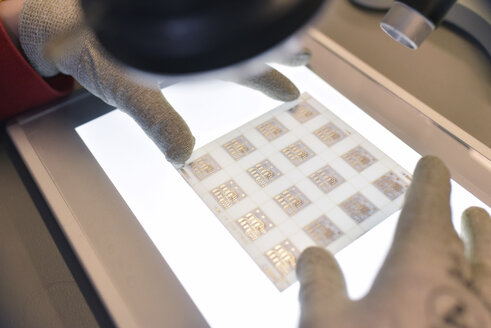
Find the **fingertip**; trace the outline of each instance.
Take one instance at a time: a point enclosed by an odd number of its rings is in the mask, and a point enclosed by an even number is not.
[[[182,167],[185,163],[191,156],[194,148],[195,142],[195,138],[190,134],[182,134],[178,140],[173,140],[173,144],[166,143],[160,147],[163,151],[166,158],[173,166]]]
[[[272,69],[269,73],[265,74],[261,80],[263,84],[263,92],[278,100],[287,102],[297,100],[300,96],[300,91],[292,81],[276,70]]]
[[[483,219],[487,220],[491,219],[487,211],[482,208],[475,206],[466,209],[463,213],[463,217],[467,220],[483,220]]]
[[[289,63],[290,66],[303,66],[307,65],[310,61],[312,56],[310,51],[305,49],[303,51],[297,54],[292,57]]]
[[[338,264],[333,255],[323,248],[317,247],[309,247],[302,252],[297,262],[296,274],[300,284],[300,288],[299,299],[303,307],[315,306],[319,302],[324,302],[327,304],[340,304],[348,299],[344,277]]]
[[[474,271],[484,270],[490,272],[491,268],[491,219],[489,213],[484,209],[477,207],[470,207],[463,212],[462,217],[462,235],[466,249],[467,256],[472,264]]]
[[[440,209],[443,207],[449,207],[450,187],[450,172],[443,162],[438,158],[434,156],[425,156],[419,160],[415,169],[413,176],[413,180],[406,196],[406,207],[420,207],[426,204],[436,209]]]
[[[300,92],[298,88],[294,85],[291,83],[290,82],[291,85],[283,89],[281,93],[278,94],[278,99],[287,102],[294,101],[300,97]]]
[[[300,92],[296,86],[286,77],[275,69],[269,68],[266,71],[259,75],[242,80],[236,81],[245,86],[259,91],[276,100],[287,102],[295,100],[300,97]]]
[[[309,247],[303,251],[297,261],[297,265],[296,269],[297,277],[302,284],[308,281],[319,279],[325,279],[327,275],[335,274],[337,277],[342,276],[338,264],[333,255],[325,249],[318,247]]]
[[[301,280],[302,276],[303,276],[304,270],[314,263],[317,262],[316,259],[323,256],[322,252],[323,251],[316,247],[307,247],[301,254],[297,261],[296,270],[296,274],[298,279]]]
[[[440,243],[444,240],[459,240],[452,223],[451,217],[450,198],[451,185],[450,182],[450,172],[443,162],[438,158],[434,156],[426,156],[419,160],[413,175],[413,180],[406,194],[404,203],[397,228],[396,233],[399,237],[394,241],[394,245],[411,245],[410,239],[417,239],[429,245],[435,243]]]
[[[294,67],[299,66],[303,66],[307,65],[310,61],[312,56],[310,51],[306,49],[303,49],[303,50],[292,55],[288,56],[284,58],[278,58],[277,63],[281,64]]]
[[[428,180],[433,180],[436,178],[446,180],[450,180],[450,173],[448,169],[442,160],[435,156],[429,155],[421,158],[418,163],[415,170],[415,175],[418,174],[425,177]]]
[[[462,230],[464,233],[470,230],[473,231],[478,231],[485,232],[482,230],[490,230],[486,232],[491,233],[491,220],[490,216],[487,211],[482,208],[478,207],[468,207],[462,214],[462,222],[461,220]]]
[[[329,252],[324,249],[319,247],[312,246],[307,248],[301,253],[301,254],[298,260],[298,265],[300,266],[301,265],[308,264],[311,262],[316,262],[320,260],[324,260],[325,257],[332,257],[332,256]]]
[[[294,64],[296,64],[296,66],[302,66],[307,65],[310,61],[312,57],[312,55],[310,51],[306,49],[303,50],[303,51],[298,54],[295,58]]]

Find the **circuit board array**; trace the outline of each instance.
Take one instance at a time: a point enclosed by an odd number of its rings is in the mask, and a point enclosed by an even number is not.
[[[302,250],[313,245],[324,247],[333,253],[340,250],[400,208],[411,177],[405,170],[308,94],[303,94],[299,101],[284,104],[203,147],[195,151],[180,173],[280,291],[288,287],[296,281],[295,272],[296,261]]]

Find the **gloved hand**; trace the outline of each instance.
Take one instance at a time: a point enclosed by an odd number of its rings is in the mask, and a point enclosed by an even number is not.
[[[297,275],[300,282],[301,327],[328,327],[345,328],[349,327],[382,328],[388,327],[401,328],[480,328],[491,327],[491,219],[485,210],[476,207],[467,209],[462,216],[463,243],[451,224],[449,171],[440,160],[434,157],[424,157],[418,164],[402,210],[391,249],[368,295],[358,301],[351,301],[347,294],[345,282],[339,267],[333,256],[323,249],[314,247],[304,250],[297,263]]]
[[[21,13],[19,28],[20,43],[29,62],[42,76],[47,77],[62,73],[73,76],[83,87],[109,104],[119,108],[131,116],[157,145],[171,163],[179,165],[185,162],[190,156],[194,146],[194,139],[189,128],[181,117],[163,97],[156,81],[146,81],[131,74],[113,60],[101,47],[93,34],[84,24],[82,10],[77,0],[26,0]],[[270,97],[284,101],[290,101],[299,97],[299,91],[288,79],[278,72],[270,68],[262,76],[238,82],[263,92]],[[299,64],[305,64],[309,59],[309,54],[301,54],[292,60]]]

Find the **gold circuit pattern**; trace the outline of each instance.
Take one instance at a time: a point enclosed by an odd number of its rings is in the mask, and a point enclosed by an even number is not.
[[[299,104],[292,108],[288,110],[293,117],[300,123],[304,123],[315,117],[320,113],[310,105],[309,104],[304,102]]]
[[[287,281],[285,281],[284,277],[278,273],[278,272],[274,267],[269,264],[263,264],[259,266],[268,277],[276,286],[280,291],[284,290],[286,288],[290,285]]]
[[[357,193],[352,196],[344,201],[339,205],[350,217],[358,223],[360,223],[378,211],[378,208],[374,205],[365,197],[361,193]]]
[[[309,176],[310,180],[320,189],[325,193],[328,193],[341,184],[346,180],[338,173],[328,165],[313,173]]]
[[[390,199],[394,200],[405,192],[408,186],[404,181],[397,176],[394,172],[390,171],[378,179],[373,182],[376,188],[378,189]]]
[[[285,240],[271,249],[264,253],[269,260],[278,271],[280,273],[284,276],[288,275],[291,271],[295,269],[297,257],[298,257],[299,253],[298,249],[288,240]]]
[[[273,223],[261,210],[257,208],[247,213],[240,218],[236,221],[244,233],[251,241],[255,241],[260,237],[265,234],[274,227]]]
[[[236,183],[232,180],[228,181],[215,188],[210,192],[214,198],[222,208],[227,209],[247,196]]]
[[[221,168],[212,157],[208,154],[205,155],[192,161],[189,165],[193,174],[195,175],[197,179],[201,181],[216,172],[222,169]]]
[[[293,165],[298,166],[303,163],[315,156],[315,153],[301,141],[297,141],[281,150],[284,156],[288,158]]]
[[[279,194],[274,197],[274,198],[277,203],[283,210],[287,215],[292,216],[294,215],[312,203],[299,189],[293,186]]]
[[[256,127],[256,128],[268,141],[272,141],[283,135],[289,131],[276,119],[274,118],[263,123]]]
[[[362,147],[358,146],[343,155],[342,154],[342,158],[351,166],[356,170],[360,172],[370,166],[378,160],[375,157]]]
[[[256,148],[242,135],[236,138],[235,138],[228,142],[223,145],[223,148],[228,152],[230,156],[236,160],[236,161],[244,157],[255,150]]]
[[[347,137],[347,134],[333,123],[331,122],[326,125],[314,131],[314,135],[318,137],[322,142],[328,146],[332,146],[346,137]]]
[[[303,229],[311,239],[315,241],[316,244],[322,247],[326,247],[332,242],[339,238],[343,234],[341,230],[324,215],[308,224]]]
[[[247,172],[255,181],[259,186],[263,187],[267,185],[279,177],[281,173],[269,160],[265,160],[248,169]]]

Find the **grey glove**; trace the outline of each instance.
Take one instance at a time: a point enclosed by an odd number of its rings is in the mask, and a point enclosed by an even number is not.
[[[168,161],[174,164],[182,164],[190,157],[195,141],[189,128],[182,118],[163,97],[156,81],[147,81],[137,77],[115,62],[101,47],[93,34],[84,24],[82,10],[77,0],[26,0],[21,14],[19,30],[21,46],[28,60],[37,72],[46,77],[62,73],[73,76],[83,87],[110,105],[118,107],[131,116],[157,145],[165,155]],[[269,69],[265,74],[259,77],[238,82],[261,91],[278,100],[288,101],[296,99],[299,95],[298,89],[285,77],[273,69]],[[308,61],[305,55],[299,55],[300,61]]]
[[[323,327],[350,328],[354,327],[379,328],[391,327],[404,328],[480,328],[491,327],[491,219],[483,209],[473,207],[463,212],[463,242],[452,227],[449,200],[450,190],[449,171],[440,160],[434,157],[424,157],[418,164],[399,220],[392,247],[368,295],[358,301],[349,300],[344,279],[336,260],[322,248],[308,248],[300,256],[297,267],[297,275],[300,283],[301,327]]]

